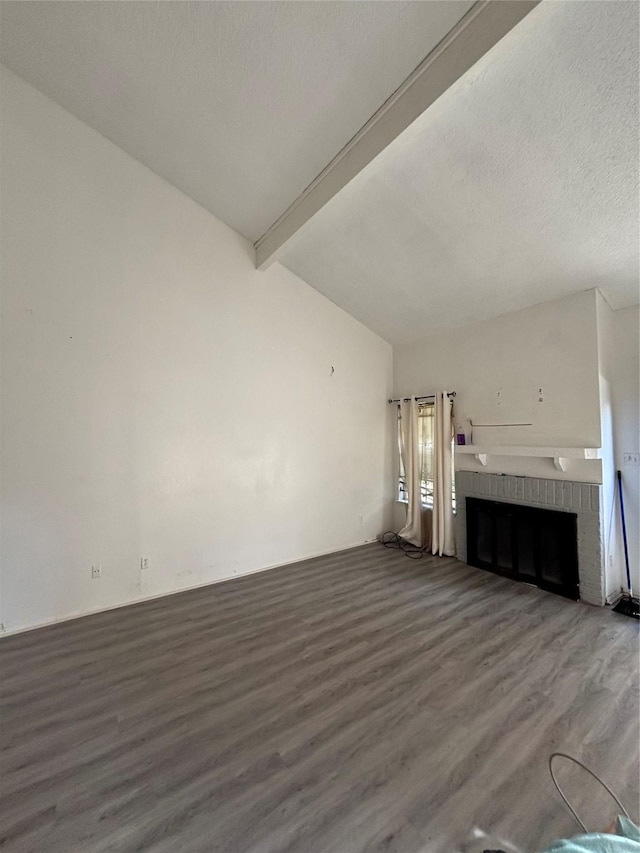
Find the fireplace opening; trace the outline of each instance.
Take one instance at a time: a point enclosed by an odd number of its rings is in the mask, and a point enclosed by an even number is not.
[[[467,561],[470,565],[485,569],[510,578],[533,584],[543,589],[575,600],[579,598],[577,542],[577,516],[573,513],[548,510],[496,501],[466,497],[467,521]]]

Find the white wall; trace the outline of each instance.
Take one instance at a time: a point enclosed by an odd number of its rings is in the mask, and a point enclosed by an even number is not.
[[[624,464],[624,453],[640,453],[640,308],[635,306],[612,313],[614,349],[614,366],[612,384],[615,466],[622,474],[632,585],[637,596],[640,591],[640,466]],[[616,503],[612,526],[612,534],[615,538],[615,567],[617,580],[626,587],[622,538],[618,503]]]
[[[601,442],[600,425],[596,294],[593,290],[463,327],[394,349],[395,396],[443,390],[456,390],[455,417],[466,425],[468,418],[478,423],[532,422],[533,426],[501,429],[474,429],[474,444],[599,447]],[[594,482],[601,482],[600,461],[571,461],[565,473],[556,470],[552,460],[517,457],[491,457],[485,469],[469,455],[458,455],[455,466],[462,469]],[[539,387],[543,389],[543,403],[538,402]]]
[[[391,467],[389,406],[392,356],[390,346],[281,266],[257,273],[250,244],[161,179],[6,70],[2,70],[2,247],[3,313],[2,362],[2,559],[0,620],[9,631],[259,569],[372,539],[390,524]],[[91,564],[102,564],[103,578],[91,580]],[[149,557],[151,569],[140,571],[141,555]]]

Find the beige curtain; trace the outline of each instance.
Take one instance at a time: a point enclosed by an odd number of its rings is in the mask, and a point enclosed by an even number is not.
[[[416,546],[422,547],[421,486],[420,452],[419,439],[419,420],[418,403],[414,397],[408,402],[401,402],[400,437],[400,451],[404,470],[408,500],[407,517],[405,526],[399,531],[399,535]]]
[[[434,412],[434,433],[432,466],[433,464],[433,509],[431,547],[433,554],[453,556],[455,552],[454,521],[452,502],[452,454],[453,418],[451,402],[446,393],[440,392],[435,395]]]

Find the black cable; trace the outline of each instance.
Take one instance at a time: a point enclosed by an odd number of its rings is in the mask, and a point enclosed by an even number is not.
[[[419,559],[423,557],[425,553],[425,549],[419,547],[409,542],[401,537],[393,531],[389,531],[382,534],[379,540],[384,547],[403,551],[408,558],[415,559]]]

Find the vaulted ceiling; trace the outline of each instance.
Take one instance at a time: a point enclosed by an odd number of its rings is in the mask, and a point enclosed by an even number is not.
[[[281,261],[383,337],[396,343],[598,286],[614,309],[639,302],[639,137],[638,4],[621,2],[553,2],[545,0],[304,226],[285,247]]]
[[[638,302],[638,4],[633,0],[544,0],[285,242],[278,259],[355,317],[393,343],[597,286],[615,308]],[[5,2],[1,2],[1,59],[7,66],[253,241],[277,219],[472,6],[472,2],[135,2]]]
[[[224,0],[181,2],[38,0],[1,2],[0,58],[5,65],[250,239],[255,241],[304,189],[471,6],[471,0],[459,2],[324,2],[239,2]]]

